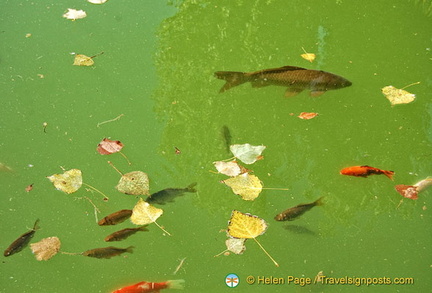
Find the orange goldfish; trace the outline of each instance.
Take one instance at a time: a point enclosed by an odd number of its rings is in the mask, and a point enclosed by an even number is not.
[[[365,165],[362,166],[353,166],[345,168],[340,171],[340,174],[345,175],[347,175],[359,177],[366,177],[373,174],[378,174],[376,175],[382,174],[386,175],[389,179],[393,180],[394,171],[383,170]]]
[[[156,283],[143,281],[136,284],[125,287],[122,288],[114,291],[111,293],[141,293],[152,292],[157,293],[161,291],[159,290],[166,289],[183,289],[183,286],[184,280],[180,279],[178,280],[169,280],[165,282]]]

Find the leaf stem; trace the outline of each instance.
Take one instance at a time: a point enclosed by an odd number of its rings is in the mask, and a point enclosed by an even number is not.
[[[83,182],[82,184],[90,188],[91,189],[92,189],[97,192],[104,196],[104,198],[109,199],[109,197],[107,196],[102,192],[94,187]]]
[[[163,231],[168,235],[171,236],[173,236],[163,228],[155,221],[153,222]]]
[[[264,252],[273,262],[278,268],[279,266],[279,265],[271,256],[264,248],[256,239],[257,238],[253,238],[255,241]]]

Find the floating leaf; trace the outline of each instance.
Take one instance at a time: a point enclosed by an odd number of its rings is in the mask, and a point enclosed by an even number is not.
[[[260,235],[264,234],[267,228],[267,223],[262,219],[256,216],[249,214],[240,212],[236,210],[233,210],[231,216],[228,226],[228,236],[235,238],[244,238],[248,239],[252,238],[260,247],[264,252],[273,262],[276,266],[280,266],[278,264],[268,253],[256,239]]]
[[[382,87],[382,92],[390,102],[392,105],[401,104],[405,104],[410,103],[415,100],[415,95],[403,89],[405,88],[419,83],[420,82],[417,82],[409,85],[401,89],[396,88],[392,86],[387,86],[383,88]]]
[[[31,184],[29,185],[25,188],[26,193],[27,192],[31,192],[29,191],[33,190],[33,184]]]
[[[432,185],[432,178],[429,177],[420,181],[413,185],[417,188],[418,193],[424,190]]]
[[[399,184],[401,185],[396,185],[395,188],[403,197],[415,200],[418,199],[418,192],[416,187],[414,186]]]
[[[35,255],[36,259],[39,261],[46,260],[44,261],[48,260],[58,253],[60,249],[61,243],[58,237],[50,237],[42,239],[40,242],[30,244],[32,251]]]
[[[254,146],[247,143],[245,144],[238,144],[232,145],[231,144],[230,149],[234,156],[246,164],[251,164],[262,158],[261,154],[266,147],[261,145],[262,146]]]
[[[246,250],[245,241],[248,239],[240,238],[230,238],[225,241],[227,248],[227,250],[228,250],[236,254],[241,254]]]
[[[238,164],[236,161],[226,162],[221,161],[217,161],[213,163],[215,167],[218,171],[219,173],[232,177],[236,176],[242,173],[242,169]]]
[[[102,4],[108,1],[109,0],[86,0],[90,3],[95,4]]]
[[[94,58],[105,53],[103,52],[100,53],[90,57],[87,56],[82,54],[76,54],[75,56],[73,65],[80,66],[92,66],[94,63],[93,58]]]
[[[62,174],[56,174],[46,177],[53,183],[56,188],[57,189],[69,194],[76,192],[82,185],[82,174],[81,170],[77,169],[73,169],[66,171]]]
[[[130,161],[128,159],[121,151],[124,146],[124,144],[117,140],[118,141],[111,140],[107,138],[105,138],[98,144],[97,149],[97,151],[102,155],[107,155],[119,152],[128,162],[129,165],[131,165]]]
[[[302,58],[312,63],[315,60],[316,56],[315,54],[311,53],[307,53],[305,49],[302,46],[302,48],[305,53],[300,55]]]
[[[117,190],[123,193],[133,195],[149,195],[149,179],[147,174],[141,171],[133,171],[122,175],[121,179],[116,187]]]
[[[68,8],[68,12],[64,14],[63,13],[63,17],[74,21],[77,19],[81,19],[86,17],[87,16],[85,11],[81,10],[72,9]]]
[[[313,118],[317,116],[318,114],[319,113],[307,112],[301,112],[299,116],[297,116],[301,119],[303,119],[308,120]]]
[[[148,225],[146,224],[154,223],[167,234],[170,235],[170,233],[169,233],[156,223],[156,220],[163,214],[163,210],[155,207],[146,202],[141,198],[138,202],[134,207],[132,211],[131,220],[131,222],[137,225]]]
[[[232,188],[234,193],[241,196],[245,200],[252,200],[256,199],[259,195],[263,188],[262,184],[258,177],[254,175],[251,175],[247,173],[243,173],[243,174],[221,181],[225,184]]]

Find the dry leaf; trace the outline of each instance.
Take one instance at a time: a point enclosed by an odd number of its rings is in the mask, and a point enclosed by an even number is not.
[[[29,184],[31,185],[28,185],[25,189],[26,192],[30,192],[33,188],[33,184]]]
[[[392,105],[401,104],[405,104],[410,103],[415,100],[415,95],[410,93],[407,91],[403,89],[399,89],[392,86],[387,86],[383,88],[382,87],[382,92],[390,102]]]
[[[149,179],[147,174],[141,171],[135,171],[124,174],[115,188],[119,191],[126,194],[135,195],[149,195]]]
[[[118,152],[120,152],[124,145],[119,141],[109,140],[111,139],[104,138],[98,145],[97,150],[101,155],[105,155],[112,154]]]
[[[242,173],[242,169],[238,164],[236,161],[226,162],[220,161],[218,161],[213,163],[215,167],[218,171],[219,173],[232,177],[236,176]]]
[[[36,259],[39,261],[46,260],[44,261],[48,260],[58,253],[60,249],[61,243],[58,237],[50,237],[42,239],[40,242],[30,244],[32,251],[35,255]]]
[[[230,146],[230,149],[234,156],[246,164],[251,164],[255,162],[259,159],[262,159],[261,153],[263,152],[266,147],[261,145],[262,146],[254,146],[247,143],[245,144],[235,144]]]
[[[90,66],[94,64],[94,62],[92,58],[82,54],[76,54],[75,57],[73,65],[80,66]]]
[[[85,11],[81,10],[72,9],[68,8],[68,12],[62,15],[64,16],[62,17],[75,21],[73,20],[85,18],[87,16]]]
[[[144,225],[149,224],[154,222],[163,214],[163,210],[155,207],[151,205],[146,202],[141,198],[140,199],[133,209],[131,217],[131,222],[137,225]]]
[[[302,48],[305,53],[300,55],[302,58],[312,63],[315,60],[316,56],[315,54],[311,53],[307,53],[305,49],[302,46]]]
[[[277,266],[279,266],[277,262],[272,258],[264,248],[255,238],[263,234],[264,234],[267,228],[267,223],[262,219],[256,216],[246,213],[242,213],[233,209],[231,216],[228,226],[228,236],[235,238],[243,238],[247,239],[252,238],[260,247],[264,252],[273,262]]]
[[[86,0],[90,3],[95,4],[102,4],[108,1],[109,0]]]
[[[69,194],[76,192],[82,185],[82,174],[81,170],[77,169],[73,169],[66,171],[62,174],[56,174],[46,177],[53,183],[56,188],[57,189]]]
[[[246,250],[245,241],[248,239],[240,238],[228,238],[225,242],[226,245],[228,250],[236,254],[241,254]]]
[[[221,182],[231,187],[234,193],[241,196],[245,200],[253,200],[257,198],[262,190],[262,183],[257,176],[248,174],[247,172],[242,174],[222,181]]]
[[[301,112],[299,116],[297,116],[301,119],[303,119],[308,120],[313,118],[317,116],[318,114],[319,113],[307,112]]]
[[[399,184],[401,185],[396,185],[395,188],[403,197],[415,200],[418,199],[418,192],[416,187],[414,186]]]

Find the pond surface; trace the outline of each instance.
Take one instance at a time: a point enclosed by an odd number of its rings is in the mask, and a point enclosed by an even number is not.
[[[183,188],[196,181],[197,193],[187,193],[164,205],[154,204],[165,212],[157,221],[172,237],[151,223],[148,232],[140,232],[112,246],[124,248],[134,246],[133,253],[106,259],[60,254],[47,261],[37,262],[29,247],[14,255],[3,258],[0,267],[0,292],[107,292],[142,281],[185,280],[185,292],[351,292],[356,291],[393,292],[425,292],[431,288],[432,255],[429,250],[432,237],[431,190],[421,191],[418,200],[405,199],[394,190],[397,184],[411,185],[432,175],[432,106],[431,1],[374,1],[364,2],[341,0],[309,1],[258,0],[220,1],[110,1],[100,6],[83,1],[29,1],[3,0],[0,4],[0,92],[2,103],[0,121],[0,211],[2,235],[0,245],[5,249],[40,218],[39,228],[30,243],[54,236],[60,238],[63,252],[80,253],[89,249],[111,246],[102,240],[113,231],[135,226],[128,221],[116,226],[98,227],[96,220],[121,209],[132,209],[139,197],[120,193],[115,188],[121,176],[106,162],[110,161],[122,172],[145,171],[150,179],[150,194],[166,188]],[[306,90],[294,97],[284,98],[285,87],[276,86],[254,88],[248,83],[219,94],[224,82],[213,77],[215,71],[253,71],[288,65],[330,72],[351,80],[352,86],[311,98]],[[228,176],[216,173],[212,162],[231,158],[222,129],[229,129],[232,144],[264,145],[263,159],[245,167],[261,180],[265,188],[281,188],[289,190],[264,189],[255,201],[244,201],[222,182]],[[278,263],[277,268],[254,240],[247,240],[244,254],[217,255],[225,250],[226,230],[233,210],[258,216],[268,223],[267,231],[256,239]],[[63,170],[81,169],[84,182],[107,194],[109,201],[84,186],[72,195],[56,189],[46,177]],[[320,283],[307,285],[288,283],[288,277],[314,279],[320,272],[329,278],[368,278],[375,283],[390,280],[393,284],[381,285]],[[310,203],[323,196],[324,203],[291,222],[276,222],[273,217],[284,210],[302,203]],[[339,175],[343,167],[367,165],[395,172],[394,182],[381,174],[364,178]],[[390,85],[400,88],[417,83],[405,89],[417,96],[413,103],[393,106],[380,91]],[[97,144],[105,137],[122,142],[131,165],[119,154],[103,156],[96,152]],[[74,53],[92,56],[102,52],[91,67],[73,66]],[[61,17],[67,8],[84,9],[88,17],[72,21]],[[239,286],[230,289],[225,283],[225,277],[232,272],[239,277]],[[259,284],[263,277],[283,278],[283,284]],[[297,118],[301,112],[315,112],[319,115],[309,121]],[[304,51],[317,54],[313,63],[299,57]],[[24,191],[32,183],[33,191]],[[397,281],[414,284],[396,285]]]

